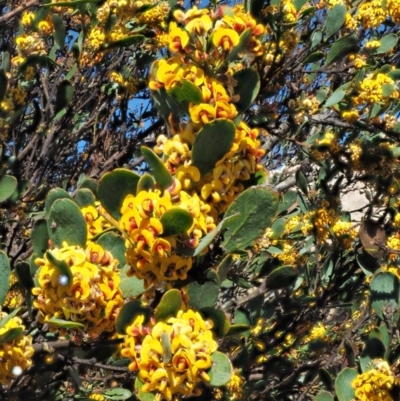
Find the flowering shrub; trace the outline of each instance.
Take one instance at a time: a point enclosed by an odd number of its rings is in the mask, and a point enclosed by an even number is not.
[[[399,400],[398,334],[400,287],[400,177],[398,165],[400,150],[398,42],[400,14],[399,0],[249,1],[231,7],[222,3],[189,7],[176,1],[85,0],[13,3],[7,0],[0,13],[0,125],[0,231],[2,247],[0,254],[0,398],[70,399],[179,400],[192,396],[222,400],[301,400],[332,401]]]

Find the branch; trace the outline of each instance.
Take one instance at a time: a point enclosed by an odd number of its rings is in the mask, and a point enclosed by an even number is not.
[[[18,14],[31,7],[37,6],[41,5],[40,4],[38,0],[32,0],[16,8],[3,16],[0,17],[0,24],[12,18]]]

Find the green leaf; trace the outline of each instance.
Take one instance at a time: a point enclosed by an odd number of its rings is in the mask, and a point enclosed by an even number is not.
[[[144,280],[139,279],[134,276],[130,277],[124,276],[126,277],[121,277],[120,289],[121,289],[124,300],[125,299],[138,296],[145,292],[146,290],[144,286]]]
[[[382,91],[382,95],[385,97],[387,97],[389,96],[394,92],[395,88],[393,84],[390,84],[386,83],[388,84],[383,84],[381,87]]]
[[[225,213],[225,218],[237,214],[237,217],[224,223],[223,228],[227,229],[224,235],[224,240],[222,244],[225,248],[227,252],[232,252],[239,249],[244,249],[249,246],[262,234],[264,230],[270,226],[277,212],[278,208],[279,199],[277,194],[267,187],[254,187],[246,190],[238,196]],[[259,216],[263,216],[262,220]]]
[[[355,360],[355,356],[354,347],[352,343],[352,342],[347,339],[345,339],[344,342],[344,347],[346,359],[347,359],[348,367],[355,367],[356,365]]]
[[[102,205],[111,216],[118,220],[121,216],[120,210],[126,196],[130,194],[135,196],[138,182],[139,182],[140,176],[133,172],[127,169],[120,168],[114,170],[111,172],[104,174],[100,181],[98,189],[98,197]]]
[[[334,384],[333,379],[331,375],[327,369],[321,368],[318,370],[318,374],[321,381],[328,390],[330,391],[334,389]]]
[[[279,238],[283,233],[285,228],[286,220],[285,218],[282,218],[278,219],[273,223],[271,227],[272,233],[271,239],[273,240]]]
[[[56,200],[59,199],[68,199],[72,200],[72,198],[69,193],[64,190],[60,188],[54,188],[49,191],[46,198],[45,203],[45,211],[47,215],[50,211],[51,207]]]
[[[314,30],[311,36],[311,45],[310,49],[312,50],[313,49],[320,44],[323,36],[323,34],[321,30],[315,29],[317,30]]]
[[[9,342],[17,338],[23,331],[23,327],[21,326],[13,328],[12,328],[0,335],[0,344],[7,342]]]
[[[258,94],[260,89],[260,80],[259,76],[257,72],[250,68],[246,68],[236,72],[232,78],[237,81],[237,84],[234,88],[234,95],[239,95],[239,100],[234,103],[239,114],[243,113],[252,105]]]
[[[138,377],[137,379],[136,377],[134,385],[136,392],[135,391],[135,396],[141,401],[155,401],[156,399],[154,394],[150,392],[145,392],[141,391],[143,384]]]
[[[178,103],[173,99],[169,96],[167,94],[166,90],[163,88],[157,91],[152,91],[152,96],[154,104],[161,115],[165,122],[167,122],[171,112],[175,118],[178,118],[180,111],[180,107]]]
[[[63,109],[68,106],[72,99],[74,94],[74,89],[72,85],[69,80],[63,80],[59,85],[57,89],[55,104],[54,111],[54,115],[56,115]]]
[[[337,104],[338,103],[345,97],[346,93],[344,90],[338,89],[336,91],[332,93],[332,94],[326,101],[324,105],[324,107],[330,107]]]
[[[205,274],[204,280],[200,282],[196,282],[194,281],[190,283],[187,288],[187,291],[189,298],[188,304],[195,309],[199,309],[210,306],[213,306],[216,301],[218,297],[219,290],[219,286],[218,277],[215,271],[209,268]]]
[[[175,236],[179,235],[184,234],[192,227],[193,223],[193,218],[191,214],[187,211],[178,207],[173,207],[165,212],[161,217],[160,221],[163,227],[163,236]]]
[[[203,237],[202,237],[198,246],[195,250],[192,256],[195,257],[201,254],[211,243],[221,230],[225,222],[226,222],[235,218],[239,214],[235,214],[223,219],[218,225],[218,226],[211,231]]]
[[[0,278],[1,276],[0,285],[0,306],[2,306],[6,298],[8,290],[9,290],[10,276],[10,265],[9,260],[6,254],[2,251],[0,251]]]
[[[21,307],[17,307],[19,308],[14,309],[11,313],[4,317],[5,318],[0,319],[0,329],[4,327],[7,323],[9,321],[21,310]]]
[[[55,317],[51,317],[53,318],[49,319],[48,323],[54,326],[67,329],[71,329],[75,328],[80,329],[84,329],[85,327],[84,325],[78,322],[74,322],[56,318]]]
[[[227,273],[229,269],[232,265],[233,259],[232,255],[229,254],[225,256],[225,257],[222,261],[217,267],[217,269],[216,269],[219,282],[221,283],[225,280]]]
[[[391,79],[396,80],[400,80],[400,69],[396,69],[389,71],[387,74]]]
[[[5,201],[12,196],[17,187],[17,181],[15,177],[9,175],[5,175],[0,177],[0,203]]]
[[[347,8],[345,4],[340,3],[335,5],[332,9],[329,10],[327,16],[325,23],[325,27],[326,40],[336,33],[343,25],[345,21],[347,10]]]
[[[180,309],[182,304],[182,299],[181,292],[176,289],[172,289],[166,292],[165,292],[160,301],[154,312],[154,317],[155,315],[156,322],[164,321],[171,317],[175,317]]]
[[[307,0],[293,0],[293,4],[297,12],[307,3]]]
[[[369,338],[365,343],[362,353],[360,357],[360,367],[362,372],[364,373],[369,370],[370,370],[370,366],[372,361],[377,358],[383,358],[385,354],[385,347],[380,339],[376,338]]]
[[[202,176],[204,175],[213,169],[218,161],[222,159],[230,150],[234,141],[236,129],[234,123],[225,119],[217,119],[206,125],[199,131],[194,142],[192,150],[192,164],[199,169]]]
[[[107,43],[106,43],[100,48],[109,50],[110,49],[124,47],[135,45],[137,45],[145,40],[145,36],[138,34],[137,34],[122,39]]]
[[[291,206],[293,206],[297,199],[297,192],[295,191],[289,191],[284,194],[284,196],[280,200],[277,213],[279,216],[282,212],[286,212]]]
[[[144,320],[143,324],[146,324],[149,320],[151,313],[150,308],[143,306],[141,302],[136,300],[134,300],[124,304],[119,313],[116,320],[115,327],[116,332],[120,334],[126,334],[126,329],[129,325],[133,323],[134,319],[140,315],[144,315]]]
[[[299,189],[307,196],[308,194],[308,186],[307,181],[304,175],[301,171],[302,170],[297,170],[295,176],[296,180],[296,184]]]
[[[374,275],[370,284],[370,303],[371,307],[377,314],[381,319],[384,319],[384,313],[386,309],[390,316],[390,309],[392,312],[398,309],[399,290],[399,280],[393,273],[389,272],[379,272]]]
[[[339,401],[352,401],[355,397],[355,390],[351,385],[354,380],[358,374],[357,370],[352,368],[346,368],[340,372],[336,379],[335,384],[335,390],[337,397]]]
[[[106,232],[97,239],[96,243],[98,244],[105,250],[109,251],[113,256],[119,263],[118,267],[120,268],[124,266],[126,261],[125,258],[125,251],[126,251],[124,238],[116,233],[110,232]]]
[[[76,245],[82,247],[86,247],[87,231],[86,221],[79,207],[72,201],[68,199],[58,199],[52,205],[49,213],[48,222],[47,221],[49,235],[55,247],[59,248],[63,247],[63,241],[67,242],[68,246]]]
[[[146,173],[140,177],[139,181],[137,186],[136,193],[140,193],[142,191],[150,191],[154,190],[155,186],[155,182],[153,177],[150,174]]]
[[[86,188],[90,190],[96,196],[97,196],[98,190],[98,183],[93,179],[89,178],[84,175],[81,175],[78,181],[78,188],[82,189]]]
[[[202,94],[200,90],[195,84],[188,80],[183,79],[176,83],[171,90],[167,91],[167,94],[172,98],[176,100],[179,104],[184,106],[186,111],[187,111],[190,103],[197,104],[201,103],[203,99]]]
[[[65,44],[65,40],[66,32],[64,24],[62,17],[57,14],[54,13],[52,16],[52,22],[54,27],[54,31],[53,36],[55,41],[60,48],[63,49]]]
[[[396,34],[392,33],[382,37],[379,41],[380,42],[380,46],[375,50],[374,54],[381,54],[386,53],[390,51],[397,45],[398,39]]]
[[[5,72],[9,72],[11,68],[11,61],[10,52],[6,51],[3,51],[2,58],[2,68],[4,71]]]
[[[59,273],[61,275],[66,276],[68,280],[66,284],[64,285],[71,285],[73,280],[73,275],[71,270],[67,263],[65,261],[57,259],[52,253],[51,251],[46,251],[46,257],[50,263],[54,266]]]
[[[226,336],[235,336],[244,335],[245,333],[250,331],[251,327],[250,325],[242,324],[231,324],[228,331],[225,335]]]
[[[270,273],[267,277],[266,285],[268,289],[280,289],[293,285],[298,276],[298,270],[293,266],[281,266]]]
[[[8,79],[4,70],[5,69],[0,69],[0,101],[2,101],[7,93]]]
[[[33,287],[35,286],[32,277],[30,270],[30,265],[26,262],[22,261],[18,261],[16,264],[15,269],[16,274],[19,282],[25,290],[30,292]]]
[[[83,188],[78,190],[74,199],[77,205],[81,208],[83,208],[89,206],[94,206],[95,204],[95,198],[93,192],[89,189],[87,188]]]
[[[353,52],[357,49],[358,43],[358,38],[356,34],[352,33],[335,41],[328,53],[325,64],[328,65],[338,60],[342,59],[349,54]]]
[[[306,58],[303,62],[303,64],[314,63],[322,59],[326,55],[322,52],[319,51],[315,52],[306,57]]]
[[[106,398],[112,400],[126,400],[132,397],[132,392],[129,390],[124,388],[116,387],[108,390],[101,394]]]
[[[334,396],[330,393],[326,391],[321,391],[314,399],[314,401],[334,401]]]
[[[228,357],[224,354],[220,352],[216,351],[211,356],[213,364],[208,373],[210,377],[210,381],[209,384],[214,387],[218,387],[223,386],[229,381],[233,373],[232,365]]]
[[[159,157],[149,148],[145,146],[141,146],[141,152],[145,160],[148,164],[154,176],[155,180],[162,191],[167,188],[171,186],[173,182],[173,180],[168,170]]]
[[[204,319],[209,319],[213,321],[213,325],[212,330],[218,337],[222,337],[226,335],[230,328],[230,324],[228,318],[222,310],[211,307],[204,307],[199,310]]]
[[[47,229],[47,223],[46,219],[40,219],[36,220],[32,228],[31,236],[33,252],[35,252],[38,256],[42,257],[46,251],[49,246],[49,232]]]

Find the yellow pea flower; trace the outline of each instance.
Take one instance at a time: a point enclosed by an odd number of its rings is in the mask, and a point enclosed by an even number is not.
[[[228,51],[230,50],[239,43],[239,35],[235,30],[227,28],[225,28],[219,27],[214,33],[213,38],[213,42],[214,46],[219,47],[221,47],[224,51]]]

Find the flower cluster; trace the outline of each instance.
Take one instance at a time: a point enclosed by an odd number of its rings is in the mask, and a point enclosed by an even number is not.
[[[119,222],[120,228],[130,237],[126,242],[127,250],[126,254],[127,262],[131,268],[127,275],[135,275],[139,278],[144,279],[146,287],[157,282],[165,282],[185,279],[192,266],[192,258],[180,256],[178,248],[196,248],[202,236],[215,228],[214,219],[209,215],[210,206],[204,203],[196,194],[192,196],[181,190],[173,198],[167,190],[162,193],[157,191],[141,191],[135,196],[129,195],[125,198],[121,210],[122,217]],[[173,235],[165,236],[163,226],[160,219],[165,212],[174,207],[183,209],[189,212],[193,218],[193,223],[186,233],[177,236]]]
[[[394,81],[390,77],[383,73],[379,73],[375,75],[366,76],[360,84],[359,92],[358,96],[354,97],[353,101],[356,106],[368,104],[373,104],[381,102],[386,104],[390,99],[390,97],[397,98],[399,97],[399,93],[397,89],[393,89],[393,90],[390,94],[384,93],[384,85],[394,85]]]
[[[82,324],[89,336],[96,337],[104,331],[114,331],[114,324],[117,313],[123,303],[121,292],[119,288],[120,280],[117,270],[117,262],[109,252],[104,250],[98,244],[88,243],[86,249],[75,246],[66,246],[51,251],[54,259],[67,265],[72,275],[72,280],[68,283],[68,276],[61,274],[59,269],[49,259],[47,254],[42,258],[38,258],[35,262],[40,268],[38,275],[39,287],[32,288],[32,293],[37,296],[33,304],[40,312],[39,318],[41,322],[47,322],[51,325],[51,317],[63,319]]]
[[[202,381],[209,382],[210,378],[207,372],[212,366],[211,354],[217,350],[217,343],[214,338],[211,322],[203,319],[199,313],[189,309],[185,312],[179,311],[177,316],[151,326],[144,326],[144,316],[139,316],[126,330],[126,336],[121,355],[131,359],[129,370],[138,372],[138,376],[143,384],[141,391],[154,393],[157,399],[176,400],[179,395],[184,396],[199,394],[198,383]]]
[[[2,336],[10,330],[21,330],[21,334],[10,341],[2,342],[0,344],[0,384],[9,385],[12,380],[14,379],[25,370],[33,364],[31,359],[34,353],[34,350],[32,346],[32,337],[22,334],[22,331],[26,329],[22,324],[22,320],[18,317],[13,317],[6,322],[4,326],[0,328],[0,336]],[[3,313],[0,315],[2,319],[7,319],[7,315]]]
[[[352,386],[355,390],[355,395],[359,401],[368,401],[372,400],[383,401],[392,401],[393,399],[389,393],[395,382],[395,377],[387,362],[381,359],[375,359],[373,362],[373,369],[358,375],[352,383]]]
[[[81,209],[82,213],[85,218],[87,224],[88,240],[110,227],[110,222],[104,217],[103,217],[106,213],[104,209],[101,205],[93,206],[89,205]]]
[[[13,309],[17,308],[19,306],[23,303],[25,298],[24,297],[23,290],[16,276],[15,272],[13,272],[10,276],[10,283],[9,290],[7,294],[6,298],[3,304],[3,308]]]

